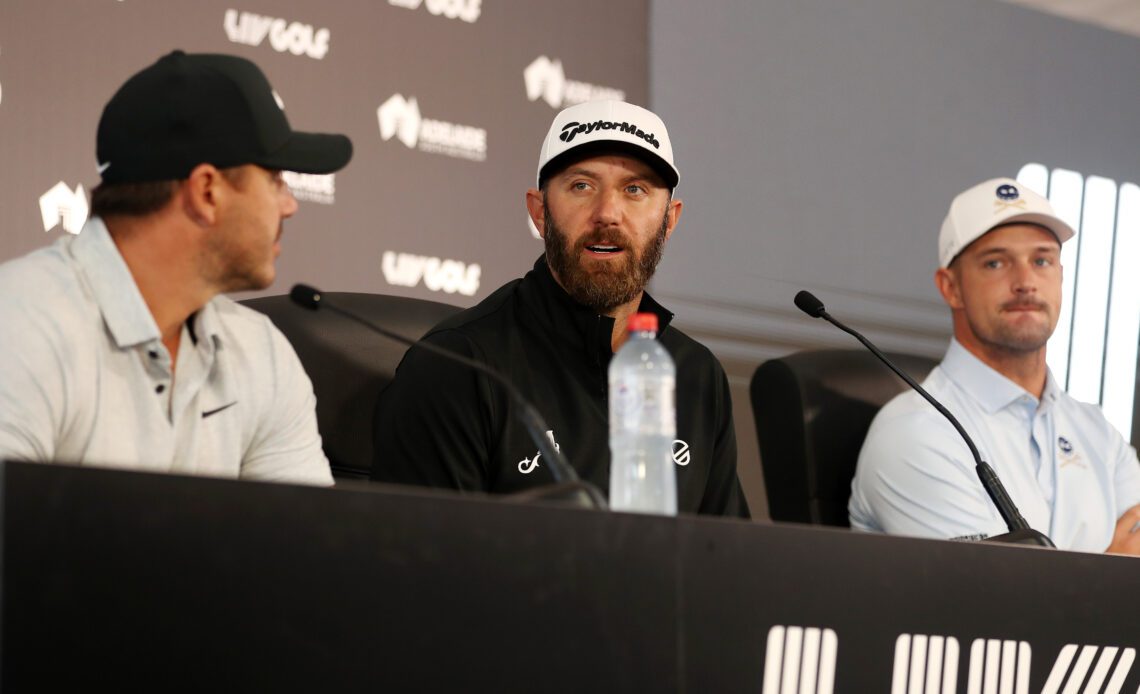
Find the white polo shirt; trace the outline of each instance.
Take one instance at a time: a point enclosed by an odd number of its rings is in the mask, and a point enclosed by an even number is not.
[[[329,485],[333,481],[317,429],[313,389],[292,347],[268,318],[219,295],[208,303],[184,327],[175,370],[153,318],[101,219],[92,217],[78,236],[62,238],[55,244],[0,266],[0,458],[104,466],[139,470]]]
[[[1098,407],[1076,401],[1059,388],[1050,372],[1040,401],[952,340],[943,362],[930,373],[923,386],[956,416],[973,439],[983,459],[992,466],[1030,526],[1049,535],[1058,548],[1102,552],[1110,544],[1118,516],[1140,501],[1140,465],[1135,451],[1107,421]],[[860,454],[849,506],[851,525],[857,529],[936,538],[991,536],[1006,532],[1006,526],[979,482],[969,449],[949,422],[915,392],[907,391],[892,400],[876,415]]]

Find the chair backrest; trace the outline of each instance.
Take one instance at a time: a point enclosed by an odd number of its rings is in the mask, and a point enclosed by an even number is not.
[[[342,479],[368,479],[372,463],[372,419],[379,394],[389,383],[407,348],[403,345],[378,334],[353,321],[329,311],[313,311],[298,306],[285,295],[245,300],[243,304],[267,315],[291,342],[312,382],[317,402],[317,420],[325,451],[335,476]],[[324,293],[325,301],[351,311],[387,329],[414,340],[420,339],[431,327],[462,309],[451,305],[431,301],[366,293]]]
[[[760,364],[752,378],[750,390],[771,519],[776,520],[849,527],[847,504],[859,451],[874,415],[885,403],[909,387],[871,354],[863,350],[819,350],[801,352]],[[929,358],[890,353],[890,358],[920,383],[938,362]]]

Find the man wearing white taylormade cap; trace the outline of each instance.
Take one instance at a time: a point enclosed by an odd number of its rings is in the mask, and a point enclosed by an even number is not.
[[[682,212],[682,203],[671,196],[679,178],[666,128],[655,113],[618,101],[595,101],[568,108],[556,116],[540,151],[536,187],[525,193],[529,215],[545,241],[545,253],[524,278],[508,283],[476,306],[436,326],[424,340],[484,362],[507,376],[542,412],[552,429],[547,433],[583,479],[608,488],[607,370],[610,358],[625,339],[627,318],[636,311],[655,313],[661,328],[660,340],[677,362],[677,437],[673,448],[680,511],[745,516],[749,513],[736,473],[736,450],[729,392],[724,371],[711,352],[668,324],[673,316],[644,292]],[[480,374],[413,347],[406,355],[378,407],[373,477],[380,480],[488,492],[510,492],[552,483],[554,479],[524,428],[512,414],[507,392]]]
[[[1077,402],[1059,387],[1046,365],[1046,344],[1056,325],[1061,301],[1060,246],[1075,234],[1044,199],[1013,179],[992,179],[955,197],[941,232],[935,284],[952,312],[954,337],[942,362],[922,384],[960,420],[986,461],[992,465],[1030,526],[1047,534],[1062,549],[1140,554],[1140,467],[1135,452],[1095,406]],[[914,392],[904,393],[887,404],[875,417],[860,455],[849,507],[852,528],[938,538],[982,538],[1006,532],[1006,526],[978,480],[970,451],[948,422]]]

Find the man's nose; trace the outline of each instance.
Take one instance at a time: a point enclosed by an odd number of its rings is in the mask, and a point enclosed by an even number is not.
[[[283,198],[281,206],[281,212],[282,218],[288,218],[294,215],[299,208],[299,204],[289,187],[285,184],[282,191]]]
[[[1015,263],[1012,286],[1014,292],[1023,294],[1036,292],[1036,280],[1035,269],[1032,260],[1025,262],[1021,262]]]
[[[620,192],[611,190],[607,190],[600,193],[596,198],[593,217],[595,222],[606,225],[613,225],[617,224],[621,221],[623,210]]]

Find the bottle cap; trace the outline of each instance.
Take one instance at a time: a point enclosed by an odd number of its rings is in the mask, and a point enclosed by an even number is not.
[[[656,314],[650,313],[636,313],[630,316],[628,324],[628,331],[633,332],[641,332],[650,331],[656,333],[658,329],[658,318]]]

